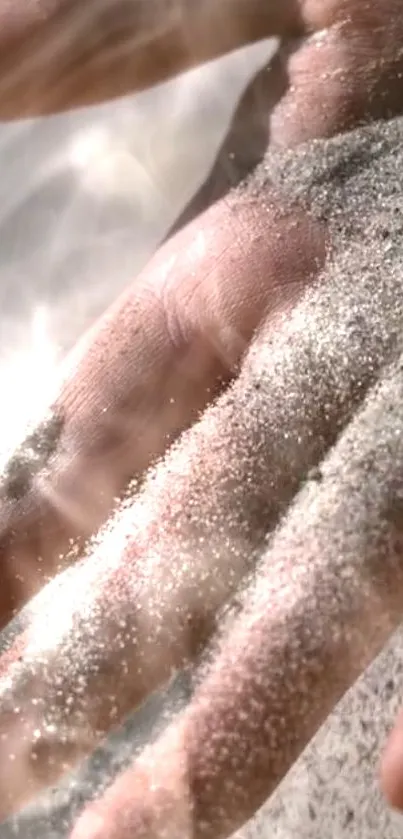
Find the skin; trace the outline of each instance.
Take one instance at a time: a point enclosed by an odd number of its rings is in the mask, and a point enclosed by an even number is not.
[[[318,277],[333,246],[331,230],[299,208],[281,188],[225,194],[234,181],[217,170],[178,223],[179,230],[84,340],[71,360],[54,411],[61,417],[60,434],[47,461],[15,498],[4,489],[0,513],[3,574],[0,607],[2,624],[63,565],[69,564],[68,548],[72,539],[78,551],[108,518],[115,500],[134,477],[140,484],[151,466],[186,429],[190,429],[140,491],[112,521],[61,589],[60,599],[75,622],[54,652],[40,645],[41,616],[56,627],[60,606],[53,589],[44,595],[25,635],[20,636],[0,661],[0,729],[9,739],[0,748],[1,815],[6,815],[87,751],[175,668],[198,656],[217,628],[216,614],[253,566],[265,532],[275,525],[297,491],[303,469],[287,484],[287,463],[278,462],[279,481],[270,495],[271,520],[261,516],[268,499],[263,493],[250,503],[247,477],[259,475],[252,438],[244,439],[241,411],[249,411],[254,351],[261,353]],[[104,100],[143,87],[263,35],[280,35],[283,46],[269,73],[260,74],[247,92],[220,156],[221,162],[235,147],[239,181],[255,165],[266,146],[274,150],[298,146],[307,139],[330,137],[363,122],[400,113],[403,63],[403,23],[398,0],[310,0],[277,4],[233,0],[227,4],[187,3],[174,21],[165,2],[89,3],[55,0],[22,7],[5,4],[0,12],[0,115],[6,119],[45,113]],[[104,801],[84,814],[73,835],[106,839],[156,835],[167,819],[175,835],[191,826],[196,835],[227,835],[251,815],[282,777],[346,685],[339,683],[307,720],[298,713],[293,697],[276,695],[283,706],[289,740],[269,773],[257,747],[273,698],[273,683],[262,691],[258,668],[275,653],[262,644],[273,629],[261,604],[274,573],[263,567],[260,587],[214,642],[211,667],[200,671],[198,687],[186,713],[107,793]],[[403,806],[403,723],[399,720],[382,764],[383,787],[393,805]],[[72,734],[68,746],[45,734],[32,746],[34,734],[55,706],[57,724],[70,709]],[[99,672],[86,680],[83,695],[75,690],[77,671],[68,666],[78,645],[84,656],[98,655]],[[340,418],[336,395],[328,426],[317,435],[320,458],[334,440]],[[246,763],[242,775],[235,773],[230,758],[242,763],[242,754],[228,748],[231,729],[257,758]],[[229,777],[244,793],[235,812],[233,795],[220,796]],[[298,556],[297,547],[285,537],[277,555],[280,568],[286,554]],[[205,531],[183,513],[196,507],[200,520],[219,519]],[[238,476],[234,486],[225,487],[227,449]],[[223,533],[242,548],[238,565],[233,552],[222,552]],[[123,615],[127,632],[123,646],[113,641]],[[267,397],[258,413],[259,428],[267,426]],[[239,494],[239,517],[230,528],[236,490]],[[176,564],[182,551],[189,559],[191,574]],[[222,550],[217,565],[207,566],[214,547]],[[167,598],[162,595],[169,579],[180,582]],[[311,682],[318,697],[328,677]],[[250,706],[249,730],[238,711]],[[79,621],[90,603],[93,621]],[[304,545],[313,544],[308,521]],[[311,34],[324,29],[319,46]],[[208,551],[196,541],[201,536],[208,542]],[[284,661],[285,641],[276,654]],[[59,707],[55,701],[55,684],[59,684]],[[261,716],[252,713],[257,697]],[[218,394],[221,398],[199,419]],[[12,747],[14,764],[5,758]]]

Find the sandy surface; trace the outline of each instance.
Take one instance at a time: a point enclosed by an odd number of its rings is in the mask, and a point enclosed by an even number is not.
[[[169,158],[154,146],[156,108],[167,125],[166,92],[159,98],[142,100],[134,108],[122,103],[116,134],[116,120],[103,111],[34,126],[5,129],[0,157],[0,167],[9,174],[1,181],[3,216],[0,237],[3,273],[1,297],[3,358],[24,339],[33,308],[40,304],[51,309],[50,341],[60,343],[60,353],[74,340],[76,332],[127,282],[128,276],[144,262],[206,171],[231,113],[213,91],[221,88],[214,74],[203,83],[205,107],[209,109],[211,128],[203,149],[193,141],[197,134],[196,113],[186,119],[183,113],[192,114],[190,89],[171,88],[170,113],[176,101],[179,127],[171,142]],[[377,785],[376,766],[385,735],[396,713],[403,690],[403,635],[401,630],[359,683],[351,690],[259,816],[242,833],[252,837],[322,837],[368,837],[394,839],[403,835],[403,818],[391,813],[382,801]],[[47,838],[65,835],[76,811],[89,796],[123,765],[160,722],[164,704],[158,696],[77,775],[21,816],[0,828],[0,839],[12,836]],[[221,82],[233,87],[234,98],[248,76],[242,58],[231,67],[220,65]],[[187,685],[184,677],[172,687],[165,704],[168,712],[186,699]],[[183,180],[179,182],[176,197],[171,200],[173,162],[178,159],[179,139],[181,143]],[[102,239],[107,242],[106,250],[94,257],[94,243]],[[87,165],[95,146],[98,150],[98,169]],[[123,189],[127,171],[132,173],[131,189]],[[121,148],[111,168],[111,149]],[[122,135],[138,138],[122,145]],[[113,266],[113,288],[109,278]],[[256,67],[262,55],[256,55]]]

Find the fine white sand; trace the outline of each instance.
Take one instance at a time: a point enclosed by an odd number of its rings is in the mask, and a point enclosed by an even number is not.
[[[21,382],[26,375],[20,347],[26,347],[27,361],[30,351],[26,328],[38,306],[52,313],[48,339],[57,359],[82,329],[142,265],[208,170],[252,63],[255,69],[261,64],[267,46],[214,66],[209,77],[192,74],[190,81],[177,83],[169,105],[176,119],[166,118],[166,92],[139,97],[135,103],[125,101],[112,109],[100,109],[83,115],[0,129],[0,189],[2,213],[0,220],[0,249],[2,263],[0,376],[6,376],[17,353]],[[385,735],[394,718],[403,695],[403,633],[399,630],[384,652],[354,688],[347,695],[268,804],[242,834],[251,837],[341,839],[345,837],[396,839],[403,834],[403,818],[389,811],[378,792],[376,768]],[[122,735],[111,740],[106,750],[60,790],[0,829],[0,839],[13,836],[48,839],[65,835],[76,807],[132,753],[134,741],[146,737],[150,726],[161,712],[159,699],[132,720]],[[158,144],[157,112],[163,125],[175,125],[175,133],[162,149]],[[175,702],[187,695],[185,681],[172,688]],[[231,90],[233,99],[225,105],[223,91]],[[194,142],[203,125],[203,144]],[[5,420],[1,429],[3,441],[8,433]],[[197,97],[191,93],[198,84],[202,93]],[[107,242],[101,253],[97,250],[99,241]],[[8,426],[13,424],[12,412],[8,412]],[[114,268],[113,289],[109,279]],[[196,99],[200,113],[193,110]]]

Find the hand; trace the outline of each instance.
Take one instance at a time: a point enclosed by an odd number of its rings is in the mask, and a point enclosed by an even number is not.
[[[269,158],[248,183],[211,208],[171,240],[90,335],[54,410],[49,460],[37,458],[38,473],[22,481],[12,468],[3,504],[4,617],[40,584],[34,560],[40,554],[45,575],[54,571],[71,538],[82,543],[104,520],[133,475],[141,482],[153,461],[181,434],[179,442],[112,519],[84,560],[39,596],[27,631],[2,659],[0,769],[3,809],[14,807],[88,749],[173,671],[209,652],[198,674],[194,698],[184,713],[77,827],[77,835],[109,837],[154,835],[167,822],[176,834],[190,822],[196,834],[229,834],[263,802],[342,693],[377,650],[397,622],[401,597],[396,500],[402,456],[399,433],[400,280],[388,237],[399,236],[400,121],[385,128],[346,137],[344,143],[319,143],[288,156]],[[351,3],[305,4],[304,15],[334,14],[322,41],[306,40],[286,59],[286,44],[268,79],[272,85],[287,72],[293,83],[278,95],[269,126],[272,147],[294,145],[310,136],[328,136],[366,117],[394,114],[399,104],[400,20],[384,2],[363,7]],[[322,61],[335,72],[323,80],[317,65]],[[247,578],[250,586],[234,596]]]
[[[190,67],[256,40],[275,35],[281,39],[283,49],[279,64],[278,81],[288,89],[279,111],[277,132],[288,142],[290,132],[284,124],[285,113],[297,140],[321,133],[333,133],[337,125],[354,121],[368,115],[381,115],[401,107],[398,80],[403,61],[399,47],[402,27],[399,0],[372,0],[364,5],[352,0],[272,0],[197,0],[84,0],[40,0],[34,3],[18,0],[12,4],[2,0],[0,8],[0,115],[4,120],[42,114],[90,104],[126,94],[166,79]],[[319,50],[309,36],[321,31]]]

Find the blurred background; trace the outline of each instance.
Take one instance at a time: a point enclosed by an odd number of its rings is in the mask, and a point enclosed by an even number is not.
[[[0,125],[0,386],[3,399],[0,414],[0,461],[17,442],[27,420],[39,413],[54,384],[58,363],[76,340],[144,265],[209,173],[244,89],[269,57],[273,45],[262,42],[149,91],[102,107],[42,120]],[[338,839],[342,837],[397,839],[403,836],[403,818],[387,810],[377,787],[376,767],[382,744],[403,695],[403,633],[399,633],[369,672],[347,696],[273,798],[244,833],[251,837],[286,839]],[[65,836],[81,803],[108,780],[147,737],[167,707],[169,713],[187,698],[187,677],[181,676],[167,697],[156,697],[76,775],[24,813],[0,828],[0,839],[12,837],[48,839]]]

